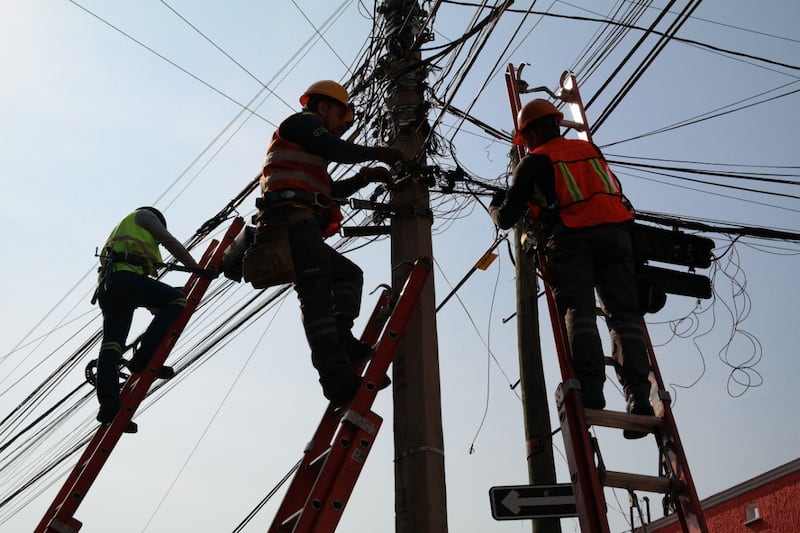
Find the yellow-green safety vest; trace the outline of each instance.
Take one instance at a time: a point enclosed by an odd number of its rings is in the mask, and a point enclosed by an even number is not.
[[[154,264],[163,262],[158,243],[150,232],[138,224],[135,220],[139,209],[128,215],[116,226],[107,239],[100,256],[101,267],[100,280],[104,278],[110,264],[113,271],[130,271],[138,274],[155,276],[157,272]]]

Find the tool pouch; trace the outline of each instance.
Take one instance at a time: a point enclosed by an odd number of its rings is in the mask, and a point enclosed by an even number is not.
[[[261,289],[292,282],[295,278],[288,235],[289,223],[262,223],[255,231],[253,244],[245,251],[242,266],[242,273],[244,280],[251,283],[254,288]]]
[[[237,282],[241,282],[243,275],[243,261],[246,250],[251,247],[254,241],[255,228],[252,226],[245,226],[236,237],[231,245],[225,251],[223,255],[222,268],[222,272],[227,278]]]

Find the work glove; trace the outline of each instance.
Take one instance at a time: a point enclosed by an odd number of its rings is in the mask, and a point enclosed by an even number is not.
[[[220,271],[218,269],[211,267],[207,268],[199,268],[194,270],[194,273],[200,276],[207,277],[211,279],[215,279],[220,275]]]
[[[490,207],[500,207],[506,199],[507,192],[504,189],[499,191],[495,192],[490,203]]]
[[[357,174],[363,179],[365,183],[374,183],[393,184],[393,178],[389,170],[384,167],[363,167]]]
[[[391,166],[399,162],[405,161],[405,157],[399,149],[387,147],[376,147],[378,151],[377,159]]]

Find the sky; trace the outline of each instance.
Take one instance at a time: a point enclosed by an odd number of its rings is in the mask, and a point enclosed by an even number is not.
[[[371,7],[367,3],[300,0],[293,2],[204,1],[136,2],[6,0],[0,21],[2,198],[0,216],[6,251],[0,270],[6,291],[0,303],[0,412],[4,417],[100,326],[100,311],[91,305],[97,249],[121,217],[142,204],[163,209],[173,234],[184,240],[232,199],[259,173],[269,137],[278,123],[299,108],[297,97],[315,79],[345,80],[371,30]],[[85,532],[232,531],[299,458],[325,407],[301,328],[296,298],[292,292],[213,353],[180,375],[136,416],[140,433],[124,437],[76,514]],[[700,498],[707,497],[797,458],[796,414],[799,334],[794,322],[798,244],[741,238],[734,247],[724,235],[708,234],[718,244],[713,302],[673,296],[663,311],[646,317]],[[798,89],[797,69],[719,53],[687,42],[671,42],[593,137],[610,160],[707,162],[758,173],[797,173],[798,95],[794,94],[670,131],[627,140],[754,96],[761,100]],[[527,521],[496,522],[489,511],[489,487],[528,483],[520,399],[509,386],[517,380],[516,324],[502,321],[515,311],[514,270],[504,245],[490,269],[477,272],[437,316],[449,530],[461,533],[530,531]],[[579,68],[582,51],[600,26],[595,22],[530,16],[505,52],[522,15],[505,14],[452,101],[495,129],[512,130],[502,71],[506,63],[529,63],[523,74],[530,85],[555,88],[563,70]],[[710,187],[612,165],[637,210],[799,232],[797,199]],[[800,64],[799,5],[788,0],[705,0],[677,36],[794,66]],[[435,297],[439,303],[492,243],[497,233],[481,205],[464,195],[459,211],[446,213],[434,222]],[[394,526],[391,393],[384,391],[373,408],[386,420],[340,524],[339,531],[391,531]],[[510,145],[446,114],[438,132],[453,142],[459,160],[472,176],[503,185]],[[76,406],[75,413],[0,478],[0,501],[31,476],[52,450],[92,427],[96,406],[92,398]],[[609,430],[597,431],[606,464],[615,470],[654,474],[658,458],[650,440],[626,441]],[[220,318],[254,291],[219,279],[214,283],[226,291],[189,326],[170,360],[181,357],[206,334],[225,327]],[[0,531],[29,531],[37,524],[61,484],[57,476],[0,509]],[[377,297],[367,292],[392,278],[388,242],[357,242],[349,254],[366,272],[361,327]],[[444,4],[434,22],[434,47],[463,35],[476,9]],[[587,102],[634,44],[637,33],[612,51],[596,73],[578,79]],[[559,0],[535,3],[534,10],[596,18],[611,14],[615,1],[597,0],[590,9]],[[544,370],[550,399],[560,379],[548,321],[541,319]],[[627,530],[627,493],[607,490],[609,519],[616,533]],[[85,359],[41,403],[42,410],[82,382]],[[265,531],[280,501],[280,492],[243,531]],[[240,116],[241,105],[261,92],[264,82],[275,94],[258,103],[257,116]],[[616,78],[587,113],[592,122],[622,83]],[[562,441],[555,437],[557,481],[569,480]],[[611,375],[605,389],[610,409],[623,410],[624,403]],[[797,194],[789,187],[733,182],[739,186]],[[243,70],[178,17],[176,11],[248,71]],[[639,24],[648,25],[666,2],[655,2]],[[145,327],[149,316],[141,310],[131,335]],[[577,520],[563,520],[563,531],[578,531]],[[660,516],[659,496],[651,496],[654,519]],[[169,273],[167,281],[180,286],[186,277]],[[254,195],[243,204],[242,214],[251,215]],[[315,32],[333,15],[320,40]]]

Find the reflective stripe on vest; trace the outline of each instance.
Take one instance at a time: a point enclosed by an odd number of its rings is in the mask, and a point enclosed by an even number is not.
[[[138,210],[126,216],[114,229],[109,236],[103,248],[100,259],[101,265],[105,268],[108,261],[108,251],[113,252],[116,258],[113,262],[113,271],[130,271],[142,275],[157,275],[153,263],[161,263],[162,259],[158,243],[149,231],[135,222]],[[132,257],[132,262],[128,263],[123,260],[126,255]]]
[[[571,228],[587,227],[608,223],[618,223],[630,220],[634,217],[633,211],[623,202],[621,186],[600,154],[592,144],[585,141],[558,137],[534,149],[529,153],[546,155],[552,160],[555,177],[555,190],[557,198],[560,219],[565,226]],[[532,213],[538,213],[539,209],[532,206]]]
[[[262,194],[270,191],[285,190],[290,189],[321,193],[328,197],[332,196],[332,181],[327,171],[327,161],[323,158],[306,150],[301,145],[282,139],[277,129],[273,135],[267,151],[266,159],[260,181]],[[343,217],[338,205],[333,204],[326,209],[327,227],[323,229],[323,236],[329,236],[337,232]],[[302,204],[295,204],[301,207],[312,209]]]

